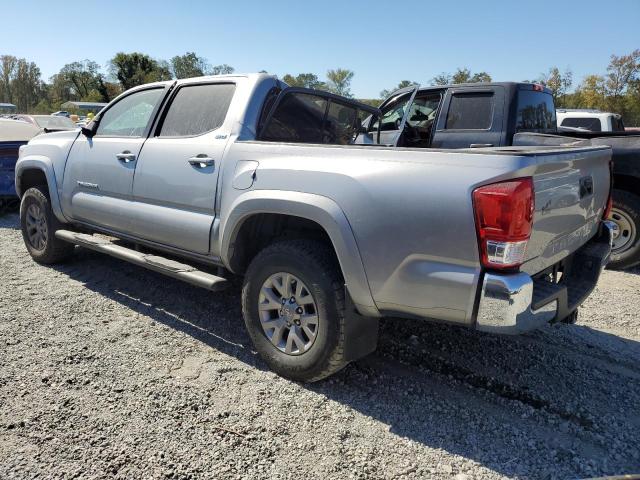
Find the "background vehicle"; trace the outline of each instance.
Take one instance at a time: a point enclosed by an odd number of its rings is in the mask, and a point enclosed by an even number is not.
[[[69,117],[70,115],[68,111],[57,111],[51,114],[53,116],[58,116]]]
[[[76,124],[66,117],[49,115],[25,115],[21,114],[16,116],[16,119],[30,123],[37,126],[45,133],[50,132],[57,131],[72,130],[78,128]]]
[[[558,127],[578,128],[594,132],[624,132],[625,130],[621,115],[609,112],[603,112],[599,110],[589,109],[557,109],[556,112]]]
[[[22,150],[15,177],[21,198],[21,224],[26,247],[36,261],[47,264],[65,260],[77,243],[214,291],[225,285],[225,271],[243,275],[242,305],[245,324],[256,349],[274,371],[294,379],[312,381],[325,377],[376,348],[378,318],[383,315],[439,320],[491,332],[519,333],[553,321],[574,321],[576,309],[594,287],[610,252],[610,231],[602,221],[610,190],[610,147],[525,147],[448,151],[431,151],[354,145],[363,117],[380,115],[377,109],[325,92],[289,87],[274,77],[260,74],[206,77],[151,84],[129,90],[109,104],[83,132],[59,132],[38,137]],[[98,231],[146,248],[138,249],[89,234]]]
[[[627,268],[640,262],[640,135],[629,132],[591,132],[573,128],[557,128],[556,123],[556,111],[550,91],[539,85],[524,83],[502,82],[430,87],[409,87],[395,92],[381,105],[382,115],[381,124],[371,121],[366,124],[367,133],[360,136],[359,143],[378,143],[420,148],[472,148],[497,146],[552,145],[607,145],[613,148],[613,208],[608,219],[615,223],[614,242],[610,266],[614,268]]]
[[[0,119],[0,204],[3,204],[7,201],[17,199],[14,181],[15,173],[15,165],[18,158],[18,154],[20,146],[24,145],[32,138],[40,133],[40,128],[25,122],[19,122],[14,120]]]

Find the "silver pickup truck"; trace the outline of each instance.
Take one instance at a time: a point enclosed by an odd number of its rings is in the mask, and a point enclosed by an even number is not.
[[[580,303],[590,294],[610,253],[611,233],[603,219],[610,200],[610,147],[522,147],[449,150],[402,148],[363,144],[362,120],[380,111],[329,93],[290,87],[270,75],[254,74],[196,78],[137,86],[115,99],[83,130],[40,135],[21,148],[16,170],[16,187],[21,199],[21,226],[26,247],[35,261],[48,265],[68,258],[76,245],[102,252],[213,291],[223,288],[231,274],[244,276],[242,299],[244,321],[255,348],[274,371],[292,379],[315,382],[376,348],[379,317],[388,316],[443,321],[484,331],[511,334],[530,330],[552,321],[571,321]]]

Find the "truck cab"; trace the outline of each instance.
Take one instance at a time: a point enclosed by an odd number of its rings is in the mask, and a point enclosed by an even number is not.
[[[531,132],[550,134],[556,133],[556,115],[551,91],[539,85],[526,83],[503,82],[499,83],[467,84],[422,88],[410,87],[397,91],[381,105],[382,116],[380,128],[380,144],[391,144],[397,139],[397,146],[424,148],[443,148],[447,149],[510,146],[516,133]],[[377,134],[378,123],[374,121],[369,124],[369,134]],[[407,107],[409,111],[401,132],[401,124]]]

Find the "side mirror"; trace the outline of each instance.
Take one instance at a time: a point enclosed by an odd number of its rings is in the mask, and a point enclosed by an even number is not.
[[[94,120],[87,125],[80,128],[83,135],[84,135],[88,138],[91,138],[96,134],[98,126],[98,122]]]

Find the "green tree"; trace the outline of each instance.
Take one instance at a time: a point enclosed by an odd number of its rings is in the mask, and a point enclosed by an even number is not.
[[[602,109],[606,108],[606,94],[605,77],[598,75],[587,75],[580,84],[575,93],[577,102],[571,105],[572,107],[581,108],[587,108]]]
[[[13,98],[12,96],[11,83],[13,79],[18,60],[15,56],[9,55],[2,55],[0,58],[0,98],[3,103],[11,103]]]
[[[171,79],[172,75],[167,63],[153,59],[148,55],[137,52],[130,53],[118,52],[109,62],[110,71],[121,85],[124,90],[146,83]]]
[[[188,52],[183,55],[175,56],[170,60],[172,72],[175,77],[179,79],[202,76],[205,75],[209,68],[209,66],[205,58],[197,56],[194,52]]]
[[[230,74],[234,73],[235,69],[231,66],[226,64],[222,64],[220,65],[216,65],[212,67],[208,73],[208,74],[213,75],[221,75]]]
[[[289,85],[293,87],[299,87],[323,90],[327,89],[326,83],[320,80],[315,74],[311,73],[301,73],[294,77],[293,75],[289,74],[285,74],[283,77],[283,81]]]
[[[354,71],[339,68],[334,70],[329,70],[327,73],[327,86],[329,91],[347,97],[352,97],[350,89],[350,85],[354,75]]]
[[[440,74],[435,76],[430,82],[434,85],[448,85],[452,83],[451,76],[450,74],[444,72]]]
[[[438,75],[431,80],[434,85],[444,85],[455,84],[470,83],[491,82],[492,78],[488,73],[483,71],[475,73],[472,73],[468,68],[464,67],[465,68],[459,68],[452,74],[444,72]]]
[[[637,95],[637,86],[640,69],[640,49],[637,49],[629,54],[620,56],[612,55],[605,78],[605,83],[608,109],[627,117],[630,110],[630,103],[640,102],[640,98]]]
[[[559,70],[559,68],[554,66],[549,70],[547,74],[542,74],[538,81],[538,82],[544,85],[551,90],[554,101],[557,107],[566,107],[566,96],[573,83],[573,75],[570,69],[565,69],[564,73]]]
[[[382,90],[380,93],[380,98],[384,99],[390,96],[394,91],[411,86],[416,85],[417,85],[417,82],[415,82],[407,80],[403,80],[399,82],[399,83],[395,88]]]
[[[0,59],[0,89],[2,93],[2,101],[15,104],[20,112],[27,112],[41,100],[46,94],[46,89],[41,79],[41,75],[40,70],[34,62],[30,62],[23,58],[18,58],[8,55],[3,55]]]

